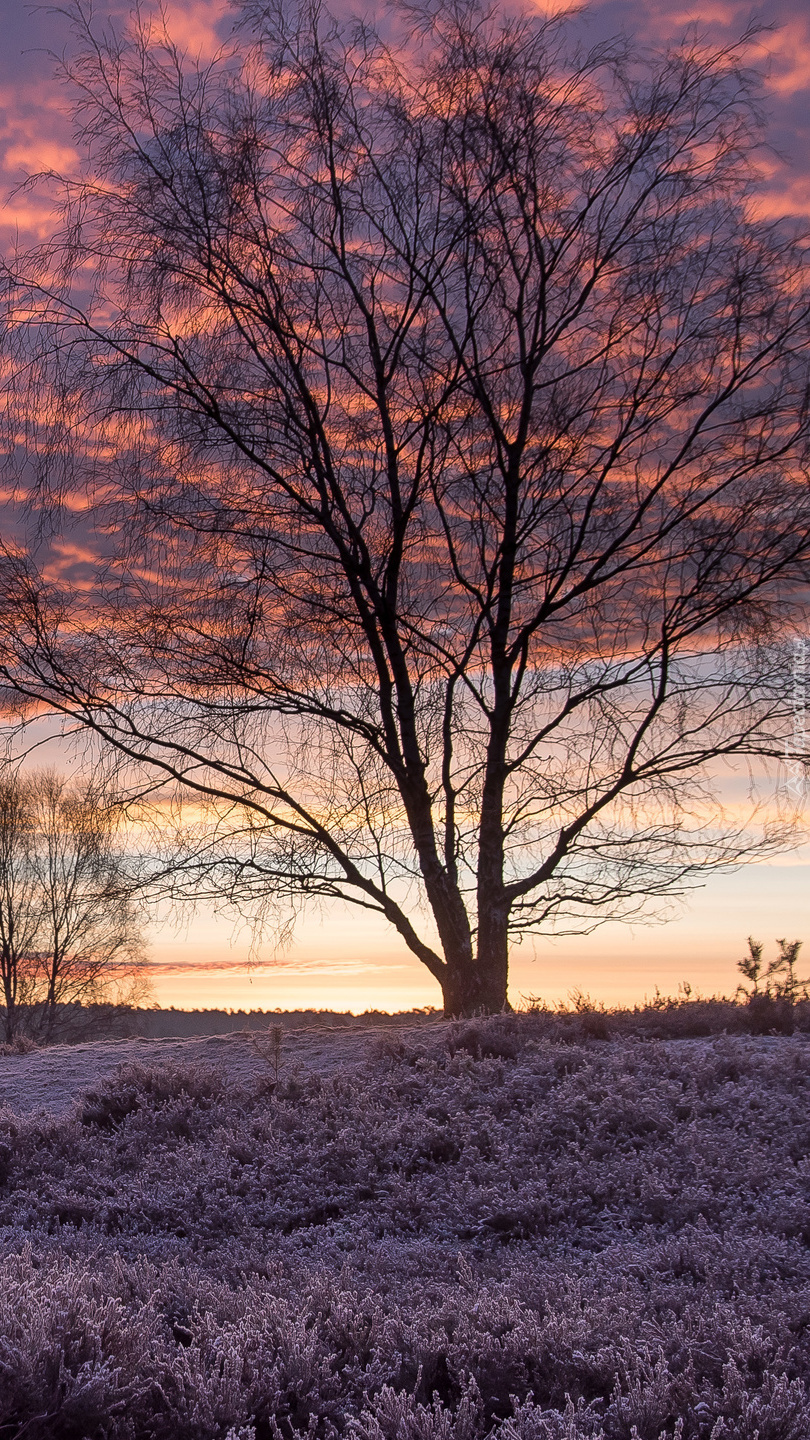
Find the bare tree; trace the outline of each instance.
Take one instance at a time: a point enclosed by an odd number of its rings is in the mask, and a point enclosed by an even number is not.
[[[407,11],[388,47],[368,25],[340,26],[316,3],[295,8],[252,1],[230,49],[208,67],[186,61],[164,33],[136,21],[121,39],[74,11],[79,46],[69,69],[87,172],[63,187],[63,225],[43,250],[8,264],[15,442],[28,429],[32,496],[56,525],[59,497],[92,496],[100,561],[95,588],[72,594],[9,544],[3,574],[2,673],[10,694],[79,720],[151,786],[169,780],[211,807],[186,874],[243,905],[341,899],[385,915],[439,983],[451,1015],[506,1004],[509,936],[643,912],[705,871],[787,840],[786,825],[755,831],[722,805],[722,769],[778,761],[792,724],[788,635],[801,616],[810,538],[806,246],[797,228],[755,216],[756,85],[734,48],[711,53],[697,40],[650,61],[617,44],[581,54],[558,22],[488,12],[459,0]]]
[[[8,1043],[17,1037],[21,1014],[26,1014],[33,999],[37,961],[37,939],[40,915],[40,907],[33,864],[35,841],[34,809],[30,789],[14,774],[0,780],[0,978],[2,982],[5,1038]]]
[[[41,1029],[49,1040],[55,1033],[60,1005],[98,1002],[123,981],[131,981],[139,972],[143,958],[141,919],[135,893],[133,866],[118,842],[119,812],[102,785],[92,781],[72,786],[58,773],[45,771],[33,777],[32,790],[36,843],[33,850],[32,865],[39,908],[37,984],[33,995],[41,1010]]]
[[[71,784],[53,771],[40,771],[27,775],[12,772],[0,783],[0,976],[3,986],[6,1040],[13,1040],[22,1025],[49,1040],[54,1038],[60,1006],[104,1000],[140,975],[143,959],[139,909],[135,900],[134,869],[117,841],[119,813],[99,783]]]

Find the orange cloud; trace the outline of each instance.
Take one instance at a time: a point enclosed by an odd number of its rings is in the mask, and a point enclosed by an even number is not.
[[[192,959],[185,961],[147,961],[147,968],[150,975],[188,976],[192,975],[238,975],[255,979],[285,971],[293,971],[298,975],[317,974],[351,975],[380,970],[400,970],[406,968],[404,963],[349,957],[331,960],[322,959],[304,959],[297,957],[270,961],[223,960],[211,961]]]
[[[550,17],[569,13],[576,9],[576,5],[572,4],[572,0],[537,0],[536,9],[544,16]]]

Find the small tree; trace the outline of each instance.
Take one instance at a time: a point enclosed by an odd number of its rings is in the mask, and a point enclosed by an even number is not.
[[[0,785],[0,974],[3,984],[6,1038],[13,1039],[24,1017],[28,1028],[50,1040],[54,1037],[60,1005],[99,1001],[141,972],[142,948],[138,910],[134,900],[132,870],[117,842],[118,814],[103,786],[96,783],[72,784],[53,772],[43,770],[30,775],[8,774]]]
[[[138,971],[143,952],[138,910],[134,900],[132,868],[117,843],[119,813],[102,786],[92,781],[73,787],[55,772],[44,772],[33,778],[32,791],[36,840],[32,856],[35,886],[40,908],[37,1000],[42,1008],[42,1026],[49,1039],[54,1033],[59,1004],[98,1001],[110,990],[112,978],[132,977]]]
[[[748,936],[749,954],[738,962],[738,968],[745,978],[752,983],[752,990],[744,992],[749,1000],[786,1001],[791,1007],[800,999],[807,999],[810,979],[800,979],[796,972],[799,954],[803,943],[798,940],[788,941],[784,938],[776,940],[779,950],[776,958],[768,962],[764,975],[764,989],[759,989],[759,981],[763,973],[763,945]]]
[[[0,778],[0,977],[2,984],[6,1041],[12,1041],[17,1035],[21,1013],[25,1014],[33,1001],[36,982],[37,952],[41,913],[41,897],[38,890],[34,861],[36,842],[35,808],[30,786],[14,774]]]
[[[789,644],[810,559],[808,300],[805,241],[797,229],[756,218],[751,157],[759,138],[754,84],[735,47],[711,54],[699,41],[646,61],[617,43],[587,54],[567,44],[561,23],[453,2],[411,7],[390,48],[368,25],[339,26],[320,5],[251,2],[230,51],[207,67],[189,63],[151,21],[95,35],[83,6],[74,7],[79,49],[68,70],[88,170],[65,185],[62,223],[51,244],[8,265],[12,446],[28,431],[39,513],[58,526],[66,492],[92,496],[99,530],[97,585],[73,594],[10,545],[1,577],[2,674],[9,694],[72,717],[110,744],[149,787],[167,779],[211,808],[189,874],[244,905],[340,899],[383,914],[440,984],[449,1015],[506,1005],[510,937],[641,912],[707,870],[788,840],[789,824],[756,838],[726,815],[714,784],[725,765],[778,761],[793,730]]]
[[[799,952],[802,947],[802,942],[798,940],[790,941],[778,938],[779,953],[776,959],[769,964],[767,974],[770,987],[778,998],[785,999],[792,1005],[800,998],[807,998],[807,988],[810,981],[799,979],[796,972]]]
[[[751,996],[759,995],[759,981],[762,971],[764,946],[749,936],[748,941],[748,955],[739,960],[737,968],[740,972],[752,985],[751,991],[747,993]]]

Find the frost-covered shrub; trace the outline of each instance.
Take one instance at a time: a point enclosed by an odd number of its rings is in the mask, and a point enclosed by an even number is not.
[[[223,1093],[223,1077],[221,1072],[204,1066],[171,1064],[160,1066],[145,1066],[135,1063],[124,1063],[96,1089],[85,1094],[81,1115],[82,1123],[109,1129],[121,1123],[125,1118],[141,1109],[154,1110],[177,1101],[208,1109]]]
[[[229,1090],[218,1071],[127,1066],[85,1098],[68,1118],[0,1112],[0,1432],[33,1440],[304,1440],[634,1440],[807,1440],[810,1420],[810,1046],[801,1036],[669,1042],[551,1042],[541,1026],[504,1017],[386,1043],[369,1064],[331,1077],[285,1073],[273,1093]]]
[[[12,1055],[27,1055],[36,1051],[39,1047],[36,1041],[26,1034],[16,1035],[14,1040],[7,1042],[0,1042],[0,1057],[6,1057]]]

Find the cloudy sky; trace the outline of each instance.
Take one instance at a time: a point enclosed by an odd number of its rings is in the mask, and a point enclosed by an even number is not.
[[[810,851],[801,851],[776,863],[751,867],[735,875],[713,879],[663,925],[651,927],[608,925],[591,936],[525,944],[513,961],[513,998],[534,993],[554,1001],[576,987],[610,1003],[650,996],[656,987],[669,994],[684,980],[706,993],[735,987],[735,965],[750,932],[773,947],[774,936],[805,937],[810,964]],[[381,923],[346,912],[306,918],[291,950],[279,958],[265,953],[264,964],[249,963],[250,937],[209,913],[190,918],[180,929],[168,920],[154,927],[155,995],[164,1004],[262,1007],[309,1005],[359,1009],[375,1005],[386,1008],[439,1003],[438,987]],[[750,42],[749,57],[764,73],[770,152],[762,158],[766,179],[760,204],[765,212],[810,214],[810,10],[805,0],[770,0],[766,11],[723,0],[703,0],[693,7],[669,0],[609,0],[591,5],[575,22],[589,40],[624,31],[644,46],[663,47],[696,23],[708,40],[736,41],[759,12],[771,28]],[[68,20],[43,5],[27,6],[19,0],[0,0],[0,179],[6,202],[0,213],[1,243],[48,233],[47,201],[19,188],[28,174],[45,170],[69,171],[80,162],[73,146],[66,93],[54,79],[54,56],[70,45]],[[163,7],[178,44],[207,59],[227,37],[235,11],[223,0],[172,0]],[[110,18],[124,24],[130,5],[119,0],[94,0],[93,11],[99,24]]]

